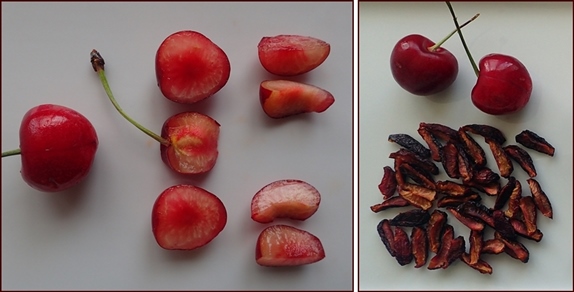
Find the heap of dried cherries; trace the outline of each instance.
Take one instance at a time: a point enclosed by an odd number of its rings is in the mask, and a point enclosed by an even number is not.
[[[535,178],[537,173],[531,157],[525,148],[531,149],[553,157],[555,149],[544,138],[526,129],[514,137],[517,144],[504,145],[507,139],[501,131],[491,126],[475,124],[464,125],[457,130],[441,124],[422,122],[418,131],[428,148],[407,134],[391,134],[388,140],[401,146],[401,150],[391,153],[389,157],[394,160],[394,167],[386,166],[379,188],[383,196],[382,203],[371,206],[372,212],[379,212],[390,208],[412,206],[416,208],[400,213],[391,219],[383,219],[377,226],[378,233],[391,256],[395,257],[399,265],[407,265],[414,260],[416,269],[428,264],[428,269],[446,268],[458,259],[482,273],[492,274],[492,267],[480,257],[483,253],[494,254],[505,253],[525,263],[529,260],[529,252],[517,237],[539,242],[543,236],[536,223],[538,212],[549,218],[553,216],[551,203]],[[455,237],[454,227],[447,222],[448,213],[470,229],[468,254],[464,236]],[[531,195],[523,194],[521,184],[513,175],[513,160],[530,176],[527,180]],[[498,171],[494,171],[486,165],[486,152],[473,137],[483,137],[493,155]],[[449,179],[438,181],[433,177],[439,174],[439,168],[435,162],[440,163]],[[488,207],[482,201],[482,194],[495,197],[494,206]],[[485,238],[484,231],[487,226],[494,230],[493,238]],[[410,237],[407,233],[405,227],[412,227]],[[429,250],[435,254],[431,259]],[[437,207],[430,211],[435,202]],[[500,177],[506,178],[504,184]]]

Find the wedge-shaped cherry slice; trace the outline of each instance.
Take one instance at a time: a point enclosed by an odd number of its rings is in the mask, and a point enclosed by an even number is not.
[[[329,92],[321,88],[306,84],[293,81],[283,80],[267,80],[260,83],[260,102],[265,113],[272,118],[282,118],[298,114],[314,112],[320,113],[328,109],[335,101],[333,95]]]
[[[305,220],[314,214],[317,210],[319,206],[321,198],[320,194],[316,188],[306,182],[299,180],[288,179],[286,180],[278,180],[267,185],[257,192],[254,196],[251,203],[251,218],[255,221],[262,223],[267,223],[271,222],[276,218],[288,218],[298,220]]]
[[[155,64],[157,83],[163,95],[170,100],[180,103],[194,103],[209,97],[219,91],[228,81],[231,69],[229,59],[223,50],[206,36],[196,31],[178,31],[168,36],[161,44],[156,53]]]
[[[320,239],[314,235],[306,231],[293,227],[285,225],[276,225],[265,228],[258,237],[256,248],[256,261],[259,265],[266,266],[296,266],[309,264],[317,262],[325,258],[325,253]]]
[[[226,209],[221,200],[215,195],[201,188],[190,185],[177,185],[169,188],[162,192],[153,205],[152,214],[152,228],[153,234],[157,242],[162,248],[172,250],[189,250],[198,248],[207,244],[213,240],[225,227],[227,220],[227,214]]]
[[[290,76],[299,75],[311,71],[323,63],[330,53],[330,44],[319,39],[307,36],[295,35],[279,35],[270,37],[263,37],[258,44],[258,53],[259,59],[263,67],[268,71],[273,74],[285,76]]]

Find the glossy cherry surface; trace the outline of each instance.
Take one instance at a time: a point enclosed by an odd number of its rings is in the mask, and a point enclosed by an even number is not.
[[[458,73],[458,62],[454,55],[449,51],[441,47],[431,50],[429,48],[436,44],[422,35],[415,34],[411,34],[399,40],[392,50],[390,61],[392,74],[397,83],[404,89],[413,94],[424,96],[435,94],[444,90],[452,84],[456,78]]]
[[[63,106],[50,104],[43,104],[31,109],[24,115],[19,132],[20,138],[21,159],[22,165],[21,173],[24,180],[31,186],[39,190],[49,192],[57,192],[71,187],[84,180],[91,168],[98,145],[98,138],[94,128],[87,118],[76,111]]]
[[[529,73],[525,66],[517,59],[511,56],[500,54],[490,54],[483,57],[479,63],[479,74],[477,82],[471,92],[471,98],[474,105],[483,112],[494,115],[498,115],[512,113],[524,108],[530,98],[532,90],[532,81]]]

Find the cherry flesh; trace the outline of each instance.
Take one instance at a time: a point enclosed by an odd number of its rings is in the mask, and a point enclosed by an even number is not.
[[[43,104],[30,109],[24,116],[19,130],[20,142],[20,149],[11,153],[20,154],[22,163],[21,174],[25,182],[35,189],[46,192],[56,192],[64,190],[76,185],[86,178],[91,168],[98,145],[98,139],[95,129],[88,119],[76,111],[67,107],[51,104]],[[4,152],[2,156],[7,156]]]
[[[446,49],[439,47],[431,51],[430,48],[436,44],[422,35],[412,34],[405,37],[398,41],[392,50],[391,59],[391,71],[394,78],[401,87],[412,94],[424,96],[435,94],[444,90],[452,84],[456,78],[458,73],[458,62],[454,55]]]
[[[494,115],[498,115],[512,113],[520,110],[525,107],[530,98],[532,90],[532,80],[526,68],[520,61],[513,57],[500,54],[490,54],[483,57],[479,63],[479,74],[477,82],[471,93],[471,99],[474,105],[483,112]]]

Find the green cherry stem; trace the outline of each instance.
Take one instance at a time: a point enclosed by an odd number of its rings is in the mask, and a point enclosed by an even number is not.
[[[12,155],[17,155],[21,154],[21,149],[15,149],[13,150],[2,152],[1,156],[3,157],[14,156]]]
[[[469,59],[477,77],[479,76],[479,70],[466,43],[463,35],[461,30],[459,30],[463,27],[459,26],[459,25],[453,8],[449,1],[446,1],[446,5],[447,5],[452,16],[456,27],[456,31],[457,31],[459,35],[464,48],[467,55]]]
[[[440,41],[434,45],[430,47],[429,46],[429,51],[433,52],[434,51],[438,48],[457,32],[457,29],[454,29],[453,31]],[[470,19],[460,26],[460,30],[471,22],[475,20],[480,14],[476,14],[475,16]]]
[[[99,52],[93,49],[90,54],[90,60],[93,68],[98,74],[100,78],[102,84],[110,100],[118,112],[133,125],[152,138],[164,145],[169,145],[170,141],[158,135],[140,124],[127,115],[119,105],[114,97],[112,92],[109,86],[105,73],[104,67],[105,63]]]

